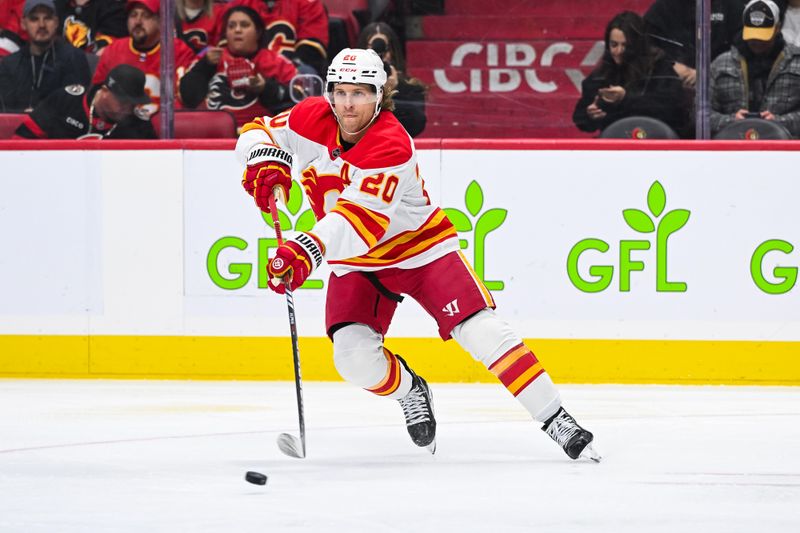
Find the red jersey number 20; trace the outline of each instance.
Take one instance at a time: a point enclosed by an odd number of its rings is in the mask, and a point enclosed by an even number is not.
[[[366,177],[362,182],[360,189],[361,191],[374,196],[379,197],[386,203],[391,203],[399,183],[399,178],[394,175],[387,175],[383,172],[376,175]]]

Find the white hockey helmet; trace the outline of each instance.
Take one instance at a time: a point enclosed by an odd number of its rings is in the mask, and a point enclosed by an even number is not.
[[[334,84],[340,83],[368,84],[375,87],[378,94],[382,94],[383,88],[387,80],[387,76],[381,59],[373,49],[361,49],[345,48],[336,55],[328,68],[326,93],[330,93]]]

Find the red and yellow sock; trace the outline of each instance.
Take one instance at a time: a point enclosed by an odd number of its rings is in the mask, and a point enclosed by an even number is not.
[[[394,354],[384,347],[383,351],[388,363],[388,367],[387,372],[382,381],[375,386],[367,389],[366,390],[380,396],[389,396],[398,391],[402,380],[403,368],[398,358]]]
[[[489,367],[489,371],[496,375],[506,388],[516,397],[521,393],[540,376],[545,372],[543,367],[533,353],[523,344],[519,344],[509,350],[493,363]]]

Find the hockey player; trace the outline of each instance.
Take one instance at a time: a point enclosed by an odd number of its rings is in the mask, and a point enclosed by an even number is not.
[[[244,126],[236,148],[237,158],[246,165],[242,183],[262,211],[268,211],[269,198],[277,188],[286,199],[292,183],[290,169],[293,162],[300,171],[301,181],[317,219],[313,232],[299,233],[279,247],[267,268],[271,282],[279,280],[297,289],[324,258],[332,268],[326,300],[326,331],[333,342],[334,364],[344,379],[377,395],[398,400],[404,412],[408,431],[414,443],[435,452],[436,425],[430,387],[402,358],[385,347],[382,342],[402,293],[412,297],[436,320],[442,340],[453,338],[493,373],[573,460],[583,456],[600,460],[590,445],[594,435],[577,424],[561,405],[559,394],[538,360],[506,322],[495,314],[492,296],[460,252],[456,231],[442,210],[431,202],[418,169],[414,143],[392,113],[392,95],[383,91],[387,79],[381,59],[373,50],[344,49],[334,58],[328,70],[325,97],[308,98],[290,110],[271,118],[258,118]],[[285,292],[284,283],[269,283],[272,291]]]

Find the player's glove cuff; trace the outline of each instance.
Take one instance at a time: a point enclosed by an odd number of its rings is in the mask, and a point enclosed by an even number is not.
[[[258,144],[251,149],[247,157],[247,166],[255,166],[267,162],[274,161],[285,165],[291,168],[292,164],[292,155],[278,147],[262,144]]]
[[[314,234],[300,232],[290,239],[290,241],[298,245],[304,251],[311,261],[309,273],[320,266],[322,264],[324,253],[324,246],[318,238]]]

